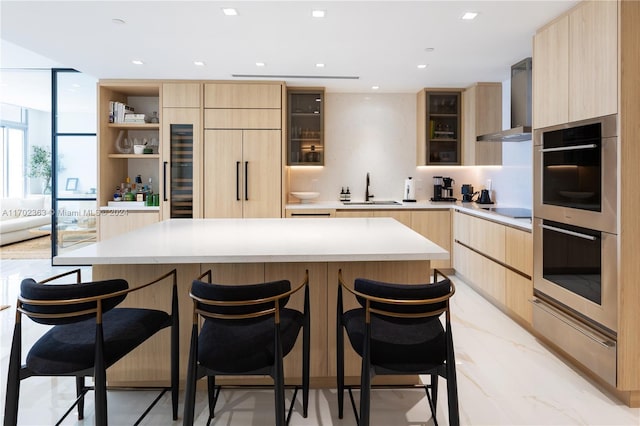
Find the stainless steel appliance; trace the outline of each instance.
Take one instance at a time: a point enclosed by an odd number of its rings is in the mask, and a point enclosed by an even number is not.
[[[541,129],[534,132],[534,295],[533,328],[603,379],[616,386],[616,351],[618,302],[617,263],[617,115],[613,115]]]
[[[429,200],[434,201],[447,201],[449,202],[458,200],[453,196],[453,190],[452,185],[455,180],[449,177],[435,176],[433,177],[434,191],[434,196]]]
[[[532,94],[532,58],[528,57],[511,66],[511,128],[500,132],[478,136],[476,140],[479,142],[518,142],[531,140]]]
[[[617,114],[604,117],[540,129],[534,132],[534,210],[537,217],[568,223],[584,227],[617,234]]]

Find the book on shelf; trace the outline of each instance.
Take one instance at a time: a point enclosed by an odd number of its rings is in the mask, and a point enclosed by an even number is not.
[[[125,122],[125,114],[130,114],[135,112],[133,107],[117,101],[110,101],[109,104],[110,109],[109,114],[109,123],[121,123]]]
[[[124,118],[124,123],[132,123],[143,124],[146,122],[146,118],[145,114],[137,113],[125,113]]]

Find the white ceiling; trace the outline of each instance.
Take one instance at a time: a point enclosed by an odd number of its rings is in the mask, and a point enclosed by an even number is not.
[[[373,86],[379,86],[379,92],[413,93],[424,87],[465,87],[477,81],[503,81],[509,79],[510,65],[532,54],[532,37],[538,28],[578,2],[574,1],[330,1],[309,0],[287,1],[30,1],[1,0],[0,5],[0,33],[2,39],[70,68],[74,68],[97,78],[234,79],[233,74],[307,76],[312,78],[275,77],[289,85],[322,86],[333,92],[370,92]],[[459,18],[466,10],[480,13],[474,21],[463,21]],[[2,68],[21,66],[2,52]],[[222,7],[236,7],[239,16],[223,16]],[[312,9],[326,10],[326,17],[322,19],[311,17]],[[331,79],[326,76],[358,76],[360,79]],[[193,60],[205,61],[206,67],[196,67]],[[132,65],[132,59],[144,60],[144,65]],[[115,18],[125,20],[124,24],[112,23]],[[324,69],[316,68],[315,63],[325,63]],[[418,64],[427,64],[427,69],[417,69]],[[255,65],[258,61],[266,63],[261,69]]]

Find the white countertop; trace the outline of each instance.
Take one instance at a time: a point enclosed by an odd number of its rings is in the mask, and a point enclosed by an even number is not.
[[[134,264],[300,262],[373,261],[421,260],[449,259],[447,251],[394,219],[388,218],[337,218],[330,220],[319,218],[289,219],[173,219],[160,222],[56,256],[53,260],[54,265],[101,264]]]
[[[294,203],[286,205],[286,209],[291,210],[324,209],[347,210],[431,210],[454,209],[508,225],[531,231],[532,227],[531,219],[514,218],[505,216],[489,211],[483,210],[483,207],[520,207],[497,204],[492,204],[480,205],[474,202],[469,203],[455,202],[434,202],[428,201],[406,202],[390,205],[385,204],[381,205],[369,204],[365,205],[351,204],[346,205],[338,201],[319,201],[310,203]]]

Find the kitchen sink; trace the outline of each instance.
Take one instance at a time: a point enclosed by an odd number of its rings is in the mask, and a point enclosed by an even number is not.
[[[391,200],[385,201],[381,200],[378,200],[374,201],[347,201],[343,202],[343,205],[401,205],[401,203],[396,201]]]

